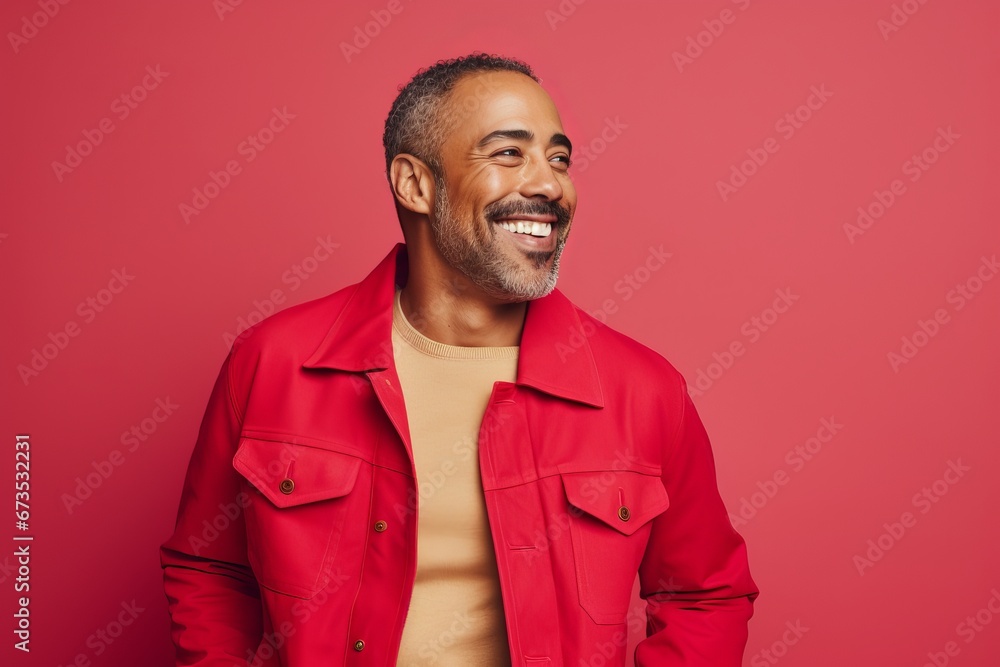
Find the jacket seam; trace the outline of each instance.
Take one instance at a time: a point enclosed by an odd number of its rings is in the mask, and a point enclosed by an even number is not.
[[[555,477],[561,478],[565,475],[585,474],[611,472],[620,473],[629,472],[659,479],[662,477],[662,471],[660,474],[644,471],[625,469],[599,468],[594,470],[557,472],[543,475],[539,475],[534,478],[515,483],[505,484],[490,487],[487,491],[498,491],[521,487],[537,482]]]
[[[230,405],[233,411],[237,421],[240,425],[242,431],[243,416],[239,408],[234,391],[235,382],[233,378],[233,370],[235,349],[230,355],[226,362],[227,366],[227,391],[230,401]]]
[[[676,456],[680,445],[681,433],[684,428],[689,398],[687,390],[687,383],[685,378],[679,374],[678,377],[678,383],[681,394],[681,411],[678,419],[678,423],[670,440],[670,450],[664,462],[663,469],[663,473],[666,474],[671,470],[671,464]]]
[[[312,437],[286,433],[259,431],[252,431],[252,433],[260,433],[276,437],[262,437],[258,435],[252,435],[244,434],[241,428],[240,439],[257,440],[263,442],[269,442],[319,450],[360,459],[374,465],[374,462],[367,459],[361,450],[346,445],[341,442]],[[306,443],[291,441],[288,437],[306,438],[336,446],[343,449],[331,449]]]

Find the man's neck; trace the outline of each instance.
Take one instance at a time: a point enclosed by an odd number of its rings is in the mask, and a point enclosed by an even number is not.
[[[412,271],[412,267],[406,285],[401,289],[400,304],[404,314],[413,327],[432,340],[449,345],[482,347],[519,346],[528,302],[508,303],[497,303],[485,295],[465,278],[451,280],[438,278],[433,280]]]

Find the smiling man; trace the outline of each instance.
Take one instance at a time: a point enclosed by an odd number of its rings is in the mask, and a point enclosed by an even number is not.
[[[595,321],[554,287],[576,207],[576,192],[570,176],[572,147],[553,103],[527,64],[512,59],[476,54],[423,69],[401,90],[390,111],[383,136],[387,174],[404,238],[363,281],[274,315],[239,338],[218,375],[189,465],[174,531],[160,550],[178,665],[626,665],[628,633],[645,635],[634,654],[637,666],[740,666],[757,587],[750,575],[744,541],[732,527],[717,488],[712,449],[681,374],[659,354]],[[637,577],[645,614],[629,613]],[[575,354],[557,354],[573,338]]]

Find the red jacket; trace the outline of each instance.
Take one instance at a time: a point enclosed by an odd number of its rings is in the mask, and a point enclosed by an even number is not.
[[[238,339],[223,365],[211,395],[185,478],[175,530],[160,550],[178,665],[217,667],[252,664],[273,666],[394,665],[415,575],[417,496],[405,408],[392,356],[391,328],[394,282],[406,284],[406,246],[400,242],[362,282],[271,316]],[[521,340],[516,383],[496,382],[483,418],[479,441],[481,474],[497,560],[513,665],[591,667],[626,664],[627,628],[645,625],[646,637],[636,649],[637,666],[739,667],[757,588],[750,575],[744,541],[732,526],[718,491],[711,445],[679,372],[659,354],[597,322],[557,291],[529,303]],[[637,572],[648,618],[628,614]]]

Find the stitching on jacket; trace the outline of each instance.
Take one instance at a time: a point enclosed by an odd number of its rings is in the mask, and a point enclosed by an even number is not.
[[[678,382],[681,393],[681,408],[679,420],[671,440],[670,451],[664,463],[663,470],[664,474],[671,470],[671,465],[679,447],[680,443],[681,432],[684,427],[687,409],[687,405],[690,399],[687,388],[687,382],[682,374],[678,374]]]
[[[230,400],[231,407],[238,423],[242,426],[243,420],[243,416],[240,410],[237,402],[237,398],[234,393],[233,368],[233,363],[236,350],[232,350],[226,359],[227,371],[227,390]]]

